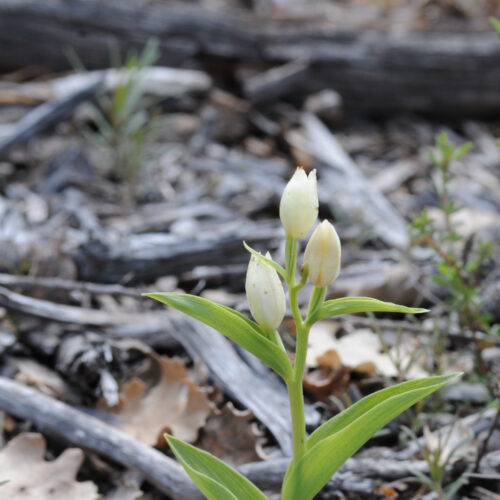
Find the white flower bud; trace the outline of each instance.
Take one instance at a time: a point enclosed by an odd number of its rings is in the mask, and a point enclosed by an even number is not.
[[[285,293],[277,272],[270,266],[256,257],[252,256],[247,270],[245,287],[250,310],[257,323],[266,331],[273,331],[277,329],[281,323],[284,317],[286,309]],[[271,260],[269,252],[265,256]]]
[[[304,265],[308,265],[308,279],[314,286],[322,288],[327,286],[337,278],[340,272],[341,246],[339,238],[332,224],[324,220],[314,231],[306,247],[304,257]]]
[[[283,193],[280,204],[280,216],[282,224],[285,229],[287,236],[296,240],[301,238],[306,235],[313,226],[317,218],[318,212],[318,202],[316,172],[315,170],[311,171],[308,177],[303,169],[299,167],[294,174],[286,186]]]

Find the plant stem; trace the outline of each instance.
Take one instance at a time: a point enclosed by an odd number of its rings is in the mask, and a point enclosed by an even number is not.
[[[293,458],[294,462],[298,462],[302,457],[306,450],[306,434],[304,408],[303,385],[303,378],[305,369],[309,330],[309,326],[301,323],[300,328],[297,324],[297,341],[293,374],[293,378],[288,384],[288,388],[291,411],[292,423],[293,451]]]
[[[297,241],[287,238],[286,245],[286,262],[288,278],[289,294],[290,305],[296,328],[296,336],[297,340],[296,347],[293,377],[287,384],[290,402],[292,425],[293,451],[293,461],[298,462],[305,452],[306,438],[304,407],[303,388],[302,384],[305,367],[309,330],[309,326],[304,323],[300,311],[297,298],[298,291],[300,287],[297,287],[295,281],[295,272],[297,257]]]
[[[301,459],[305,452],[306,436],[305,427],[304,404],[303,398],[302,379],[297,379],[295,378],[287,385],[291,411],[292,428],[293,450],[293,460],[296,464]]]

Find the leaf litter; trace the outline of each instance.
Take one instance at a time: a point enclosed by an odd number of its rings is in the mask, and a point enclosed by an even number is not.
[[[146,382],[135,377],[126,382],[121,388],[119,402],[115,407],[109,407],[102,399],[99,403],[99,407],[113,414],[116,418],[115,423],[123,431],[144,443],[162,448],[166,445],[163,436],[165,432],[171,433],[180,439],[190,442],[196,441],[199,429],[203,427],[213,410],[212,405],[205,391],[196,386],[188,377],[188,371],[180,359],[164,357],[158,359],[161,369],[161,375],[157,384],[148,389]]]
[[[82,450],[77,448],[68,448],[54,460],[50,461],[45,460],[46,443],[44,437],[37,433],[23,433],[10,440],[0,452],[0,479],[7,482],[1,487],[0,494],[1,498],[9,499],[64,500],[93,500],[99,498],[97,487],[93,482],[89,481],[80,482],[75,479],[84,459],[84,454]]]

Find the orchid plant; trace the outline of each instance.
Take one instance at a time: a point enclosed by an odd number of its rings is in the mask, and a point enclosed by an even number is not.
[[[409,381],[376,392],[362,399],[324,423],[307,438],[304,411],[303,382],[310,329],[317,321],[347,313],[373,312],[424,313],[425,309],[411,308],[366,297],[348,297],[325,301],[327,287],[339,276],[341,256],[340,240],[333,225],[327,221],[320,222],[306,245],[303,261],[298,272],[297,267],[299,241],[311,231],[318,217],[318,203],[316,173],[313,169],[308,175],[299,167],[284,190],[280,204],[280,218],[286,233],[285,267],[273,260],[270,254],[263,255],[243,243],[251,255],[246,278],[246,291],[249,307],[255,322],[235,310],[200,297],[181,293],[151,293],[145,295],[183,312],[217,330],[258,358],[280,376],[288,389],[293,443],[293,453],[282,486],[282,499],[287,500],[303,500],[312,499],[347,459],[352,455],[376,432],[409,407],[451,381],[457,375],[437,376]],[[209,500],[262,499],[267,498],[256,486],[238,472],[207,452],[198,449],[170,435],[166,435],[166,440],[192,480]],[[296,350],[292,362],[277,331],[286,313],[286,297],[282,282],[287,284],[289,306],[296,328]],[[307,310],[303,316],[298,300],[298,293],[309,281],[313,286]]]

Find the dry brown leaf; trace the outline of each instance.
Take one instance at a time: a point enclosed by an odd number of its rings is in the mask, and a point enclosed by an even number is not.
[[[377,336],[371,331],[366,329],[362,329],[346,335],[338,339],[333,335],[328,323],[324,322],[318,322],[312,327],[310,337],[310,346],[307,355],[307,363],[311,368],[319,365],[318,358],[325,355],[328,351],[335,351],[342,364],[356,369],[360,365],[369,362],[373,363],[381,373],[391,376],[395,374],[396,371],[391,360],[386,354],[382,354],[380,342]]]
[[[250,422],[253,418],[253,413],[249,410],[242,411],[235,409],[232,403],[228,402],[222,409],[210,417],[203,429],[198,445],[201,448],[211,453],[230,465],[234,467],[246,463],[260,460],[256,447],[261,436],[256,427]]]
[[[326,351],[321,355],[319,355],[316,359],[318,366],[322,368],[330,368],[337,369],[342,367],[342,362],[336,350],[330,349]]]
[[[336,329],[336,325],[331,326],[330,322],[321,321],[312,326],[309,341],[309,347],[307,355],[307,366],[314,368],[325,362],[325,356],[329,356],[334,360],[334,355],[328,355],[328,351],[334,351],[343,366],[347,366],[360,373],[368,375],[373,375],[375,371],[382,375],[390,377],[397,375],[397,370],[390,356],[382,351],[382,347],[378,336],[372,331],[368,329],[360,329],[337,339],[334,333]],[[399,353],[394,352],[393,356],[397,354],[404,367],[412,355],[411,346],[407,343],[401,348]],[[414,365],[407,375],[411,378],[425,376],[426,374],[419,366]]]
[[[131,379],[124,385],[120,394],[120,404],[110,410],[119,418],[119,427],[134,438],[149,445],[164,446],[163,433],[168,431],[178,438],[190,442],[194,442],[198,436],[198,431],[205,423],[212,410],[211,405],[205,393],[187,378],[187,371],[181,360],[161,357],[159,361],[161,366],[161,377],[157,385],[146,392],[146,383],[136,378]],[[100,401],[100,406],[106,408],[104,401]]]
[[[355,372],[366,377],[371,377],[375,376],[377,371],[376,368],[375,364],[371,361],[367,361],[361,363],[357,365],[354,369]]]
[[[312,394],[317,398],[326,402],[333,395],[339,396],[345,393],[349,384],[351,370],[344,366],[339,368],[333,369],[321,368],[307,373],[304,379],[303,384],[305,390]]]
[[[145,500],[144,493],[140,488],[140,485],[142,481],[142,476],[135,471],[129,470],[119,476],[118,478],[113,481],[116,485],[116,488],[112,491],[108,492],[104,498],[107,500],[136,500],[140,499]]]
[[[73,402],[77,399],[72,393],[70,386],[55,372],[40,364],[30,359],[20,359],[15,362],[18,371],[14,379],[29,386],[33,387],[50,396],[61,400]]]
[[[382,496],[387,500],[396,498],[399,496],[398,495],[394,488],[393,488],[389,485],[382,485],[377,489],[377,493]]]
[[[44,437],[37,433],[23,433],[12,439],[0,452],[0,480],[9,480],[6,484],[0,487],[0,497],[7,499],[66,500],[70,498],[74,500],[91,500],[99,498],[96,485],[90,481],[78,482],[75,478],[84,458],[82,450],[75,448],[66,449],[58,458],[50,462],[44,460],[46,445]]]

